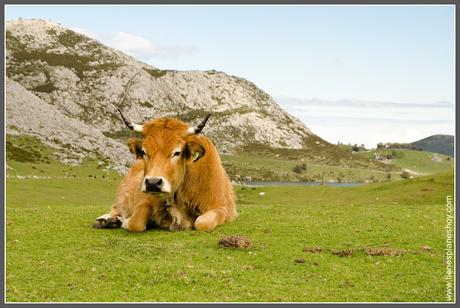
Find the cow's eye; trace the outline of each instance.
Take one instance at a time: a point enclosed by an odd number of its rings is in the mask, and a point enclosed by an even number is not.
[[[180,155],[180,151],[176,151],[175,153],[174,151],[173,157],[175,157]]]
[[[144,157],[146,156],[146,152],[143,150],[141,150],[141,154],[143,158]]]

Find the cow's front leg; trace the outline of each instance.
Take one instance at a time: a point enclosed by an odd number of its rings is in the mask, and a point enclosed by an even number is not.
[[[170,231],[175,231],[188,230],[192,229],[193,225],[193,220],[187,213],[184,209],[176,207],[177,206],[168,206],[167,209],[170,214],[172,218],[172,222],[169,228]]]
[[[98,217],[93,224],[93,228],[100,229],[107,229],[120,228],[122,223],[116,216],[112,216],[111,214],[105,214]]]
[[[142,232],[146,230],[147,225],[150,215],[151,217],[152,210],[150,204],[146,201],[147,202],[142,202],[137,205],[133,213],[133,215],[128,218],[118,217],[122,222],[121,227],[131,232]]]
[[[215,209],[209,210],[207,211],[202,215],[197,218],[194,224],[194,228],[197,230],[202,231],[211,231],[217,226],[221,224],[226,223],[225,222],[227,218],[227,210],[224,208],[217,208]]]

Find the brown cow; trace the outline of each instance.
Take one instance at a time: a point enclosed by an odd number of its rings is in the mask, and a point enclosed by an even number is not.
[[[135,208],[129,214],[115,209],[116,202],[111,213],[102,216],[97,219],[110,226],[110,221],[116,221],[116,215],[122,222],[122,227],[130,231],[144,231],[148,221],[152,220],[160,226],[166,226],[169,222],[171,230],[194,228],[198,230],[209,231],[221,224],[233,221],[237,215],[233,188],[222,166],[219,154],[209,138],[199,135],[209,117],[209,114],[198,127],[191,127],[178,119],[168,118],[161,118],[148,121],[141,125],[135,124],[127,120],[120,111],[124,121],[129,128],[142,133],[144,139],[131,139],[129,143],[130,149],[137,157],[141,157],[131,169],[120,185],[127,188],[119,188],[119,195],[133,193],[132,199],[119,203],[123,207]],[[161,198],[166,195],[166,202],[161,203]],[[163,214],[168,211],[172,217]]]

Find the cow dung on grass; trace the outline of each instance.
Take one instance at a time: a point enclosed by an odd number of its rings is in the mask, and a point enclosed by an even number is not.
[[[309,253],[318,253],[322,252],[323,249],[319,247],[305,247],[303,250],[304,252]]]
[[[348,249],[340,250],[333,249],[332,251],[331,249],[331,253],[340,257],[348,257],[353,256],[353,251],[352,249]]]
[[[242,236],[224,236],[219,240],[219,244],[221,247],[240,248],[247,248],[251,247],[251,241],[248,239]]]
[[[406,251],[401,249],[385,248],[375,248],[367,247],[369,248],[364,248],[364,253],[368,256],[400,256],[406,253]]]

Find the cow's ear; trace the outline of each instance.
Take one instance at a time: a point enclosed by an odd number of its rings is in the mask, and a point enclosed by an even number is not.
[[[202,158],[205,154],[206,152],[204,147],[200,144],[195,141],[190,141],[186,143],[184,150],[184,158],[190,162],[195,162]]]
[[[136,159],[139,159],[143,157],[142,145],[143,141],[142,139],[132,138],[128,140],[128,145],[130,152],[134,154],[136,157]]]

